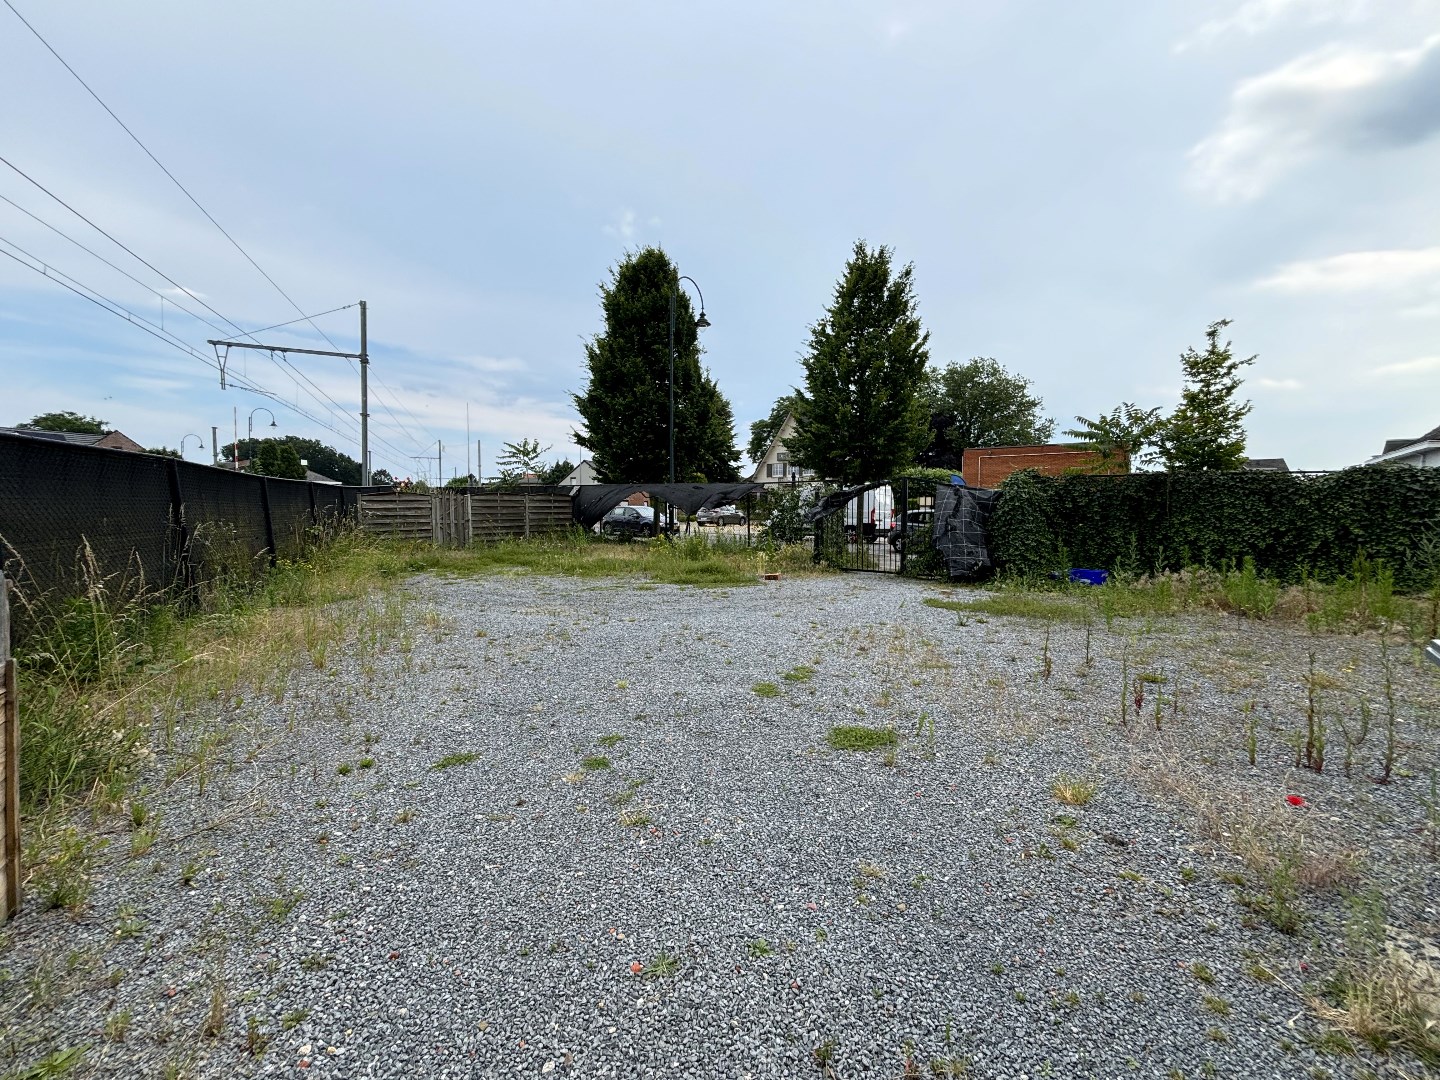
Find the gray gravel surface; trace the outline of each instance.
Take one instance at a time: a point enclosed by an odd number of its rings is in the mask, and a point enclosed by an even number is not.
[[[1308,898],[1318,930],[1287,938],[1237,904],[1238,858],[1217,841],[1214,822],[1240,807],[1307,827],[1307,842],[1368,851],[1364,872],[1390,899],[1390,921],[1433,938],[1440,890],[1420,802],[1434,759],[1435,675],[1403,660],[1394,679],[1402,710],[1402,778],[1388,786],[1290,768],[1308,648],[1356,694],[1380,695],[1374,641],[1306,635],[1212,615],[1094,627],[1088,668],[1083,627],[1056,624],[1049,631],[1033,621],[968,616],[923,605],[937,587],[875,575],[801,578],[724,591],[526,576],[416,580],[406,638],[367,666],[332,652],[324,669],[298,668],[283,695],[225,703],[191,721],[192,738],[219,733],[225,767],[168,783],[164,756],[147,771],[148,805],[163,814],[156,847],[133,858],[126,823],[110,822],[89,905],[76,917],[29,907],[6,929],[0,959],[1,1069],[68,1046],[89,1046],[75,1076],[516,1076],[881,1077],[957,1075],[998,1078],[1148,1076],[1295,1077],[1424,1074],[1413,1060],[1327,1055],[1301,995],[1335,946],[1341,903],[1333,893]],[[1122,665],[1180,686],[1157,733],[1149,707],[1118,725]],[[902,737],[893,754],[831,750],[825,736],[834,724],[893,725]],[[1088,806],[1061,806],[1051,787],[1064,774],[1100,783]],[[1258,765],[1244,760],[1241,707],[1254,701]]]

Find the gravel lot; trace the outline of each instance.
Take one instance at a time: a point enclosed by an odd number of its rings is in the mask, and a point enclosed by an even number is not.
[[[1082,626],[1052,626],[1046,678],[1043,624],[927,608],[936,585],[853,574],[713,590],[521,576],[413,581],[412,629],[368,671],[332,651],[328,668],[296,670],[282,699],[229,703],[194,719],[195,735],[219,734],[229,768],[163,785],[168,759],[152,763],[148,806],[163,813],[156,846],[132,858],[129,823],[110,821],[91,902],[78,917],[26,907],[0,943],[0,1070],[26,1066],[51,1050],[89,1046],[74,1076],[319,1076],[1019,1077],[1425,1075],[1415,1061],[1327,1054],[1299,991],[1330,959],[1345,906],[1336,892],[1309,897],[1314,929],[1288,938],[1249,914],[1222,876],[1244,867],[1201,827],[1200,807],[1250,811],[1323,847],[1366,850],[1365,873],[1389,900],[1389,922],[1433,943],[1440,928],[1440,877],[1424,831],[1440,677],[1401,656],[1402,778],[1386,787],[1340,776],[1338,735],[1324,776],[1291,769],[1309,648],[1343,693],[1382,695],[1376,643],[1201,615],[1094,627],[1088,668]],[[1150,704],[1119,727],[1122,665],[1180,686],[1156,733]],[[832,724],[894,725],[902,737],[894,754],[831,750],[825,738]],[[1061,806],[1051,786],[1063,773],[1100,782],[1088,806]],[[1256,701],[1258,765],[1245,761],[1241,709]],[[1259,962],[1279,977],[1264,983],[1250,973]],[[436,769],[447,754],[475,759]]]

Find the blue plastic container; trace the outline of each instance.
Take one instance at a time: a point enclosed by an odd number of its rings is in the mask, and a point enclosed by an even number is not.
[[[1098,586],[1106,584],[1108,580],[1108,571],[1101,569],[1087,569],[1071,568],[1068,573],[1068,579],[1070,583],[1075,584]]]

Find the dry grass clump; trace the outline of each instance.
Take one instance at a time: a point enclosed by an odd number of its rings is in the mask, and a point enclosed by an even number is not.
[[[1098,791],[1099,786],[1098,781],[1081,777],[1073,777],[1068,774],[1062,774],[1053,782],[1052,789],[1055,798],[1062,803],[1068,805],[1083,806],[1090,803]]]
[[[1327,985],[1325,996],[1311,996],[1307,999],[1317,1016],[1338,1028],[1355,1036],[1377,1051],[1384,1052],[1399,1048],[1409,1052],[1428,1067],[1440,1067],[1440,1000],[1417,986],[1413,970],[1387,954],[1343,971]]]

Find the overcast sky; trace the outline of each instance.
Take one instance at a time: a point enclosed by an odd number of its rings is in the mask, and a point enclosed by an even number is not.
[[[500,441],[535,437],[574,458],[572,393],[585,384],[583,341],[601,328],[597,286],[628,249],[659,243],[705,291],[705,361],[735,409],[738,441],[801,376],[799,355],[857,237],[912,263],[935,364],[988,355],[1029,379],[1060,427],[1126,401],[1169,408],[1179,397],[1179,353],[1225,316],[1238,353],[1260,357],[1247,374],[1249,453],[1316,470],[1363,462],[1389,437],[1420,436],[1440,417],[1440,0],[1012,0],[994,2],[569,3],[9,0],[306,314],[368,300],[376,467],[418,477],[443,439],[446,476],[464,470],[466,406],[490,474]],[[214,362],[205,340],[295,319],[298,312],[194,206],[10,11],[0,5],[0,155],[151,264],[144,266],[10,168],[0,165],[0,194],[132,274],[138,284],[2,201],[0,237],[58,273],[164,328]],[[232,353],[231,371],[325,421],[335,432],[250,391],[221,388],[214,368],[7,258],[0,258],[0,425],[61,408],[97,415],[148,446],[240,425],[256,405],[273,408],[281,433],[314,436],[358,457],[358,376],[346,360],[291,357],[336,408],[263,353]],[[354,307],[316,321],[342,352],[358,347]],[[260,338],[331,348],[304,323]],[[223,328],[225,335],[182,313],[175,300]]]

